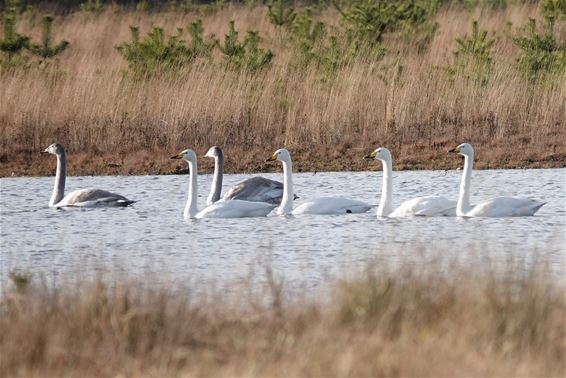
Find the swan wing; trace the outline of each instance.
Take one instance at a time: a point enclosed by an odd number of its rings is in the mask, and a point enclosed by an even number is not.
[[[276,205],[267,203],[238,200],[228,200],[230,201],[221,200],[205,208],[196,215],[196,218],[231,218],[254,217],[260,217],[265,216],[271,212],[275,207]]]
[[[274,204],[280,204],[283,196],[283,183],[261,177],[252,177],[241,182],[228,190],[223,197],[224,200],[242,200],[256,202],[264,202]]]
[[[322,197],[304,203],[293,210],[292,214],[336,214],[359,213],[366,212],[373,206],[364,202],[340,197]]]
[[[442,196],[426,196],[424,197],[418,197],[404,202],[389,215],[391,217],[418,216],[456,216],[456,208],[457,202],[453,200],[450,200]]]
[[[66,195],[55,207],[122,207],[127,206],[135,202],[127,199],[126,197],[104,190],[92,188],[88,188],[86,189],[76,190]]]
[[[477,217],[503,217],[526,216],[533,216],[545,203],[532,199],[526,199],[510,197],[498,197],[480,203],[467,213],[466,216]]]

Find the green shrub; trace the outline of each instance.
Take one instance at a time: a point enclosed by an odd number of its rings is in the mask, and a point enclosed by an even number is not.
[[[268,16],[271,23],[279,29],[283,27],[290,27],[295,19],[296,15],[291,3],[291,0],[271,0],[268,6]]]
[[[32,273],[25,271],[16,271],[18,270],[9,272],[9,277],[12,284],[14,292],[18,294],[26,294],[32,285]]]
[[[342,16],[344,25],[350,34],[355,38],[373,44],[381,43],[384,33],[400,30],[414,28],[429,21],[430,16],[435,12],[438,7],[438,2],[433,0],[393,0],[389,1],[385,0],[351,0],[349,8],[343,9],[336,1],[334,4]]]
[[[212,51],[216,45],[216,41],[213,34],[206,38],[204,36],[204,28],[201,19],[198,19],[190,24],[188,29],[191,39],[189,47],[195,57],[210,57]]]
[[[317,59],[317,49],[320,45],[326,36],[326,28],[323,22],[317,21],[312,18],[311,10],[307,8],[295,18],[291,27],[291,32],[289,38],[294,53],[296,57],[296,61],[300,66],[305,67],[307,66]]]
[[[148,12],[151,8],[151,3],[145,0],[142,0],[136,4],[136,10],[142,12]]]
[[[50,16],[44,16],[42,22],[42,36],[40,44],[32,44],[29,48],[32,54],[36,55],[45,59],[53,57],[57,55],[66,49],[69,45],[68,41],[64,40],[57,44],[53,46],[52,39],[52,28],[53,18]]]
[[[533,78],[540,74],[547,73],[564,73],[566,70],[566,41],[559,42],[554,35],[554,21],[547,18],[543,34],[539,34],[536,29],[536,20],[530,19],[529,23],[522,30],[524,34],[513,38],[514,42],[522,51],[521,55],[518,60],[519,67],[530,77]]]
[[[29,43],[30,37],[25,35],[19,34],[16,30],[19,1],[17,0],[9,0],[7,3],[2,16],[3,31],[4,36],[0,41],[0,74],[10,73],[16,70],[29,68],[29,57],[20,54],[23,50],[29,47]]]
[[[30,37],[17,33],[16,29],[19,0],[8,0],[2,17],[4,37],[0,41],[0,51],[3,53],[8,55],[8,58],[12,58],[13,56],[29,46]]]
[[[228,67],[253,71],[261,69],[269,65],[273,57],[272,51],[258,47],[261,40],[257,31],[249,31],[243,42],[239,41],[238,32],[235,28],[235,21],[229,21],[229,30],[224,39],[224,43],[217,42],[218,47],[223,55]]]
[[[121,44],[115,47],[128,62],[130,69],[134,74],[144,76],[171,70],[178,69],[189,61],[192,57],[191,53],[180,38],[182,31],[178,30],[177,36],[170,36],[166,41],[163,29],[158,27],[154,27],[143,40],[140,40],[139,28],[130,26],[131,32],[132,40]]]
[[[323,81],[332,81],[339,69],[348,65],[358,58],[374,60],[380,59],[384,55],[385,49],[379,44],[372,44],[352,38],[351,34],[338,32],[329,33],[324,23],[313,19],[311,10],[307,8],[304,12],[300,13],[295,19],[291,28],[289,39],[295,58],[295,62],[299,67],[314,66],[321,72]]]
[[[541,13],[545,19],[552,20],[562,19],[566,19],[566,0],[543,0],[541,3]]]
[[[456,38],[457,47],[454,52],[455,64],[453,73],[461,74],[469,78],[471,77],[483,84],[487,83],[492,67],[493,44],[496,41],[487,37],[488,31],[479,31],[478,23],[475,19],[472,23],[472,33],[462,38]]]
[[[214,46],[213,39],[205,40],[204,36],[204,31],[201,20],[197,20],[190,25],[189,31],[192,38],[191,43],[187,45],[182,38],[183,29],[177,29],[177,35],[166,37],[162,28],[154,27],[143,40],[140,40],[140,35],[139,28],[131,26],[131,41],[120,44],[116,48],[119,52],[128,62],[130,71],[138,76],[145,76],[175,71],[187,66],[198,56],[209,56]]]
[[[104,6],[101,0],[87,0],[87,1],[81,4],[80,7],[81,10],[86,12],[99,13],[103,11],[104,7]]]

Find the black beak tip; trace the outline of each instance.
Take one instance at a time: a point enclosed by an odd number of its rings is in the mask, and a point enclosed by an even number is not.
[[[371,156],[369,155],[365,155],[363,158],[363,160],[372,160]]]
[[[170,159],[178,159],[177,156],[171,156]]]

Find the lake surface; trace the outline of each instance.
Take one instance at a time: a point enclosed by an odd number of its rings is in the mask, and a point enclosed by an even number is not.
[[[4,285],[9,272],[15,269],[26,270],[52,283],[67,273],[88,277],[99,273],[142,278],[148,275],[170,281],[207,286],[249,280],[253,275],[261,278],[267,265],[289,287],[309,290],[363,268],[369,261],[393,265],[400,261],[417,264],[432,263],[448,266],[454,260],[471,264],[506,264],[509,260],[544,261],[558,277],[564,277],[566,250],[566,169],[543,169],[539,170],[491,170],[474,172],[472,204],[494,196],[532,197],[548,203],[533,217],[511,218],[421,218],[379,219],[374,212],[333,216],[280,217],[184,221],[182,214],[187,194],[188,176],[67,177],[67,191],[93,186],[114,191],[139,202],[128,208],[54,210],[47,207],[54,177],[0,179],[0,283]],[[380,172],[340,172],[295,174],[296,194],[301,197],[294,204],[319,196],[340,195],[378,204],[382,176]],[[457,198],[461,171],[407,171],[394,173],[394,204],[422,195],[444,195]],[[199,175],[199,208],[203,209],[211,180],[211,175]],[[224,189],[250,176],[246,175],[225,175]],[[282,180],[282,174],[264,174],[265,177]]]

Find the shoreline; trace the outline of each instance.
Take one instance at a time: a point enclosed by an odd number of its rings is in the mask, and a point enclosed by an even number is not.
[[[184,174],[189,170],[184,162],[172,162],[168,157],[178,150],[143,150],[135,152],[94,156],[88,153],[68,153],[68,164],[67,175],[72,176],[108,176]],[[294,172],[315,172],[376,171],[381,170],[381,164],[376,161],[363,161],[362,156],[372,150],[359,148],[338,149],[325,147],[312,150],[303,148],[289,148],[293,156]],[[566,147],[558,148],[553,152],[534,149],[520,149],[520,154],[511,155],[509,148],[494,148],[478,146],[473,169],[529,169],[566,168]],[[422,149],[416,147],[402,150],[398,157],[394,156],[393,170],[451,170],[462,167],[462,160],[444,152],[447,149]],[[54,157],[30,153],[11,158],[5,155],[1,157],[0,177],[37,177],[54,175],[56,165]],[[244,151],[240,149],[226,148],[225,174],[245,174],[277,172],[281,169],[278,164],[266,163],[265,159],[276,149],[252,149]],[[199,174],[213,173],[214,161],[203,157],[206,148],[195,149],[199,158]],[[418,149],[418,153],[410,153],[414,149]]]

